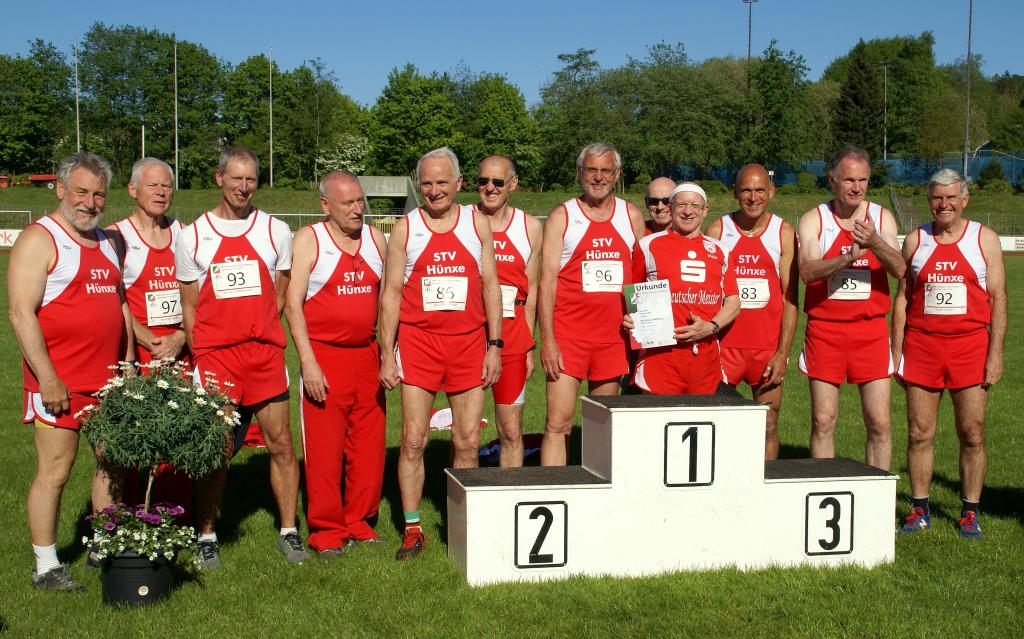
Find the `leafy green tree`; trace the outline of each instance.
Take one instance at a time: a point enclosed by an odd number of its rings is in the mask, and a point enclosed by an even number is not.
[[[37,39],[30,46],[29,57],[0,55],[0,170],[7,172],[35,172],[53,169],[58,153],[66,149],[66,142],[70,134],[70,151],[74,150],[74,129],[73,114],[70,108],[70,70],[64,56],[53,45]]]
[[[836,107],[833,125],[837,145],[855,144],[867,150],[873,158],[880,154],[883,136],[883,109],[882,80],[876,67],[868,58],[864,41],[860,40],[850,53],[846,76],[840,86],[839,99]]]
[[[751,148],[747,158],[769,166],[780,163],[795,164],[813,158],[820,149],[814,142],[819,136],[813,116],[811,96],[806,78],[808,68],[803,57],[791,50],[784,54],[773,39],[752,72],[751,104],[754,117],[750,136]]]

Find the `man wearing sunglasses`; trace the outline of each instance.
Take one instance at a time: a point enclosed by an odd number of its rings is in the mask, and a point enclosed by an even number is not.
[[[526,383],[534,368],[533,350],[534,346],[533,333],[536,311],[537,276],[542,227],[537,219],[509,205],[509,197],[519,183],[512,161],[503,155],[492,155],[481,161],[476,182],[480,198],[478,209],[487,217],[492,232],[497,274],[502,296],[502,333],[505,343],[502,353],[502,375],[492,388],[501,449],[500,467],[521,467],[523,460],[522,421]]]
[[[722,366],[727,382],[735,387],[745,381],[751,388],[754,401],[769,406],[766,422],[765,459],[777,459],[779,446],[777,426],[782,397],[782,386],[797,321],[798,277],[795,258],[795,232],[792,226],[767,209],[776,191],[767,170],[759,164],[749,164],[739,170],[732,192],[738,203],[738,209],[711,223],[706,234],[725,246],[738,284],[741,312],[731,326],[723,328],[720,336]]]
[[[285,311],[301,367],[303,443],[308,503],[307,520],[310,531],[309,545],[325,558],[341,556],[349,545],[381,541],[368,522],[377,514],[383,480],[385,452],[385,397],[378,380],[380,354],[376,339],[379,298],[386,247],[382,231],[364,223],[364,193],[356,176],[340,171],[326,175],[320,183],[320,204],[326,219],[298,230],[293,241],[292,279],[286,295]]]
[[[670,194],[676,185],[674,181],[666,177],[658,177],[651,181],[647,188],[645,198],[645,204],[650,217],[645,223],[646,231],[645,235],[659,232],[668,228],[672,220],[672,214],[670,206]]]
[[[555,466],[567,464],[567,444],[574,417],[577,396],[582,380],[588,380],[588,392],[593,395],[614,395],[618,390],[620,377],[628,371],[627,346],[621,324],[625,309],[622,284],[629,283],[632,254],[638,238],[644,235],[643,214],[637,207],[614,196],[614,188],[621,174],[621,157],[613,147],[599,142],[583,148],[577,159],[577,175],[584,193],[554,209],[547,219],[541,259],[538,310],[541,345],[541,359],[547,378],[547,421],[541,454],[541,464]]]
[[[398,474],[405,528],[402,545],[396,554],[396,560],[409,560],[421,554],[425,540],[420,521],[420,506],[425,476],[423,455],[428,440],[430,412],[437,392],[444,389],[453,414],[452,437],[455,469],[478,466],[479,432],[484,404],[484,390],[500,378],[502,339],[501,294],[497,279],[491,230],[487,219],[470,206],[461,206],[454,201],[463,181],[456,155],[446,147],[426,153],[418,163],[416,172],[425,205],[410,212],[395,224],[389,242],[384,288],[381,299],[380,335],[382,355],[380,380],[388,390],[401,384],[402,432]]]

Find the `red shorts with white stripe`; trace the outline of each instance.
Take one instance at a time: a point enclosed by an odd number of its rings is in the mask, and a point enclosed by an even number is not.
[[[442,335],[429,332],[403,323],[399,328],[396,352],[398,372],[402,382],[433,392],[443,390],[447,393],[464,391],[481,385],[486,344],[486,333],[484,327],[470,333],[458,335]]]
[[[621,377],[628,372],[627,347],[625,341],[610,343],[599,343],[585,342],[556,337],[556,343],[560,350],[563,362],[563,368],[562,372],[580,380],[607,380]]]
[[[500,379],[491,387],[495,404],[523,405],[525,400],[526,372],[526,359],[534,356],[532,349],[526,353],[502,355],[502,369]]]
[[[48,411],[43,404],[41,394],[37,392],[24,391],[24,405],[23,422],[27,424],[32,423],[37,427],[45,428],[47,427],[67,429],[76,431],[80,429],[82,416],[74,417],[88,405],[97,405],[100,401],[90,393],[84,393],[70,392],[70,409],[55,415]]]
[[[697,344],[696,351],[692,345],[683,345],[667,348],[661,348],[643,352],[637,364],[634,380],[635,385],[648,394],[666,395],[679,394],[714,394],[720,383],[724,381],[717,340],[709,340]]]
[[[764,373],[766,366],[775,353],[775,349],[754,349],[732,348],[722,346],[720,354],[723,372],[728,384],[735,385],[745,382],[752,387],[758,385],[765,380]]]
[[[987,351],[989,343],[989,332],[983,329],[966,334],[954,336],[931,334],[911,329],[905,333],[902,356],[897,374],[907,382],[932,389],[950,388],[955,389],[971,387],[984,382]]]
[[[875,319],[847,322],[835,322],[810,319],[807,323],[804,347],[799,358],[799,367],[808,377],[836,384],[847,382],[859,384],[887,377],[894,373],[887,321],[883,316]]]
[[[216,349],[194,358],[196,382],[205,383],[209,377],[217,380],[222,391],[240,406],[251,406],[267,400],[276,398],[287,393],[289,383],[283,348],[261,342],[245,342],[240,344]]]

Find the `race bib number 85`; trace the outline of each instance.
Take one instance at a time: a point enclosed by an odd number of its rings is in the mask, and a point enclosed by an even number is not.
[[[871,270],[859,269],[843,269],[828,279],[828,295],[829,299],[849,301],[854,300],[866,300],[870,298],[871,288]]]
[[[465,309],[468,290],[468,277],[448,276],[446,277],[423,277],[422,282],[422,295],[424,311],[443,311],[448,310],[461,311]]]

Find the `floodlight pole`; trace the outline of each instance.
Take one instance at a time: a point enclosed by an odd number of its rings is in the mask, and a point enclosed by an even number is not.
[[[79,108],[79,85],[78,62],[78,56],[77,47],[74,43],[72,46],[75,65],[74,67],[75,87],[75,111],[76,133],[76,152],[81,153],[80,121]]]
[[[891,61],[885,60],[880,63],[883,69],[883,145],[883,161],[887,161],[887,104],[888,100],[887,93],[887,74]]]
[[[175,38],[173,49],[173,67],[174,89],[174,188],[178,191],[179,142],[178,119],[178,85],[177,62],[177,44]]]
[[[760,0],[742,0],[744,4],[748,4],[748,40],[746,78],[747,84],[746,88],[748,95],[750,88],[750,70],[752,46],[752,5]]]
[[[968,172],[968,156],[970,149],[969,132],[970,108],[971,77],[973,64],[972,55],[972,31],[973,9],[973,0],[969,0],[968,31],[968,40],[966,66],[966,84],[965,107],[964,140],[963,162],[962,171],[966,180]]]
[[[272,46],[269,50],[269,186],[273,189],[274,181],[273,156],[273,73]]]

